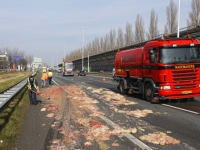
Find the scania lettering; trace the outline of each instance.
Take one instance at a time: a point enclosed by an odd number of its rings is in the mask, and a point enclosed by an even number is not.
[[[132,49],[119,50],[116,54],[115,59],[115,73],[118,79],[118,88],[123,94],[127,93],[138,93],[143,95],[146,100],[151,101],[155,98],[162,100],[169,99],[180,99],[184,98],[188,99],[200,96],[200,42],[196,39],[187,38],[181,39],[179,38],[174,39],[157,39],[147,42],[143,47]]]

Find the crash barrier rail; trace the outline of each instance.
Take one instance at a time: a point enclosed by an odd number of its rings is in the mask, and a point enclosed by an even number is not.
[[[25,79],[24,80],[9,88],[0,93],[0,112],[1,112],[5,105],[9,102],[23,89],[27,83],[27,78]],[[36,74],[36,72],[31,75],[35,76]]]

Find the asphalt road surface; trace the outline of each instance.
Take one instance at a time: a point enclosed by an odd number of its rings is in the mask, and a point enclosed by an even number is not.
[[[99,101],[98,108],[106,115],[97,117],[97,119],[102,121],[106,124],[112,129],[117,124],[124,128],[140,127],[141,128],[138,132],[134,134],[126,133],[122,136],[115,136],[111,138],[112,142],[106,141],[106,148],[101,148],[98,143],[92,147],[83,148],[89,150],[99,150],[103,149],[114,150],[138,150],[142,149],[163,150],[200,150],[200,115],[199,117],[200,109],[200,101],[198,98],[194,100],[186,102],[182,101],[165,102],[158,104],[152,104],[144,100],[141,95],[133,94],[135,95],[125,95],[126,99],[135,102],[139,104],[135,105],[129,105],[127,106],[123,105],[117,106],[117,110],[130,110],[128,111],[148,109],[153,111],[153,114],[148,114],[147,117],[141,118],[135,118],[128,115],[124,113],[118,113],[110,107],[110,103],[103,101],[101,97],[93,93],[89,90],[87,90],[87,87],[92,87],[97,89],[101,88],[112,91],[118,94],[119,92],[116,88],[117,83],[110,78],[99,77],[95,76],[71,76],[63,77],[61,73],[54,73],[53,79],[54,83],[60,86],[67,85],[80,85],[84,88],[86,93],[91,97]],[[21,132],[22,137],[32,136],[32,143],[38,142],[43,144],[37,144],[40,145],[30,149],[37,149],[39,150],[46,149],[47,145],[45,139],[51,140],[53,134],[49,127],[53,120],[48,120],[45,124],[49,124],[44,131],[37,131],[37,125],[33,126],[34,129],[27,136],[27,133],[30,128],[24,127]],[[150,142],[140,140],[139,137],[154,132],[162,132],[178,140],[180,140],[180,144],[172,145],[164,145],[154,144]],[[17,145],[17,149],[29,149],[31,148],[22,142],[24,138],[20,138]],[[80,137],[79,142],[79,146],[73,149],[83,150],[82,142]],[[119,146],[112,147],[111,145],[113,141],[119,143]],[[43,116],[41,115],[38,121],[41,126],[41,120]],[[30,110],[30,112],[33,116],[35,110]],[[42,108],[40,106],[36,106],[38,111]],[[26,118],[25,122],[30,121],[31,120]],[[60,134],[56,135],[60,138],[62,138]],[[42,135],[37,132],[44,133]],[[38,137],[38,133],[41,137]],[[28,143],[31,143],[30,139]],[[39,142],[40,138],[42,140]],[[36,132],[36,136],[34,132]]]
[[[145,131],[141,134],[147,134],[154,131],[161,131],[166,133],[166,131],[171,131],[170,136],[171,136],[181,141],[180,145],[166,146],[161,146],[153,144],[143,141],[142,142],[152,149],[181,149],[179,150],[187,149],[196,150],[200,149],[200,118],[199,114],[200,110],[200,105],[199,107],[200,102],[198,98],[192,101],[184,102],[186,101],[176,101],[166,102],[159,104],[152,104],[142,99],[141,95],[126,95],[127,99],[138,103],[138,105],[130,106],[127,108],[130,110],[140,109],[140,110],[144,109],[148,109],[152,110],[155,114],[151,114],[144,118],[139,119],[141,125],[145,126]],[[75,76],[64,77],[60,74],[54,75],[54,80],[57,84],[61,85],[68,84],[83,85],[88,87],[103,88],[108,89],[117,93],[120,93],[116,88],[117,83],[110,78],[105,78],[105,82],[104,77],[90,76],[80,76],[75,75]],[[131,126],[134,124],[138,124],[138,120],[131,118],[124,114],[119,114],[121,115],[116,115],[115,120],[110,120],[123,126]],[[102,104],[101,108],[107,113],[110,111],[108,105]],[[133,136],[138,139],[140,133]],[[128,139],[129,142],[132,143],[131,139]],[[131,145],[129,148],[127,146],[125,149],[130,149]],[[128,123],[124,121],[128,119]],[[142,149],[142,147],[138,146],[139,147]],[[119,106],[122,107],[124,106]]]

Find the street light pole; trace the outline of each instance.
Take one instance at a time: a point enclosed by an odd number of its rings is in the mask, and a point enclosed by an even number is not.
[[[52,67],[52,57],[51,59],[51,69]]]
[[[88,72],[90,72],[89,65],[89,49],[88,52]]]
[[[56,51],[57,55],[57,64],[56,69],[58,65],[58,51]]]
[[[178,39],[179,37],[179,26],[180,22],[179,24],[180,20],[180,0],[179,0],[178,13],[178,21],[177,34]]]
[[[53,63],[52,61],[53,68],[53,70],[55,66],[54,65],[54,54],[53,56]]]
[[[83,56],[84,44],[84,29],[87,29],[85,27],[81,27],[82,30],[83,28],[83,37],[82,50],[82,71],[83,69]]]
[[[65,44],[63,44],[64,48],[64,57],[63,61],[65,61]]]

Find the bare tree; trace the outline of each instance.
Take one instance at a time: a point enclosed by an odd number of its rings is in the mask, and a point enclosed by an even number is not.
[[[92,55],[96,54],[97,53],[96,44],[95,46],[95,42],[94,40],[91,44],[92,50]]]
[[[118,35],[117,39],[116,46],[119,48],[124,46],[124,39],[123,32],[122,28],[119,28],[118,31]]]
[[[101,48],[100,43],[98,38],[96,38],[96,41],[98,53],[101,53]]]
[[[104,41],[102,37],[101,36],[100,43],[100,53],[104,52],[103,51],[103,49]]]
[[[192,10],[193,11],[189,12],[189,19],[187,19],[187,24],[188,28],[190,26],[195,26],[200,24],[200,0],[192,0],[191,5]]]
[[[92,53],[92,44],[90,42],[88,45],[88,50],[90,54],[90,56],[95,54]]]
[[[169,6],[166,7],[167,23],[166,21],[165,29],[165,33],[175,33],[177,30],[177,7],[176,3],[172,0],[170,0]]]
[[[33,55],[29,55],[27,58],[27,61],[30,66],[31,66],[31,65],[33,61]],[[30,68],[31,70],[31,67]]]
[[[142,18],[143,17],[138,14],[135,22],[135,35],[134,39],[136,43],[139,43],[145,41],[145,36],[144,38],[145,31],[144,26],[144,22]]]
[[[149,33],[145,34],[147,35],[147,39],[149,40],[153,39],[159,35],[158,26],[158,16],[155,12],[153,8],[151,11],[150,22],[149,29]]]
[[[104,36],[103,48],[103,52],[104,52],[108,51],[109,47],[109,35],[107,33],[105,37]]]
[[[114,29],[111,29],[110,32],[110,37],[109,35],[110,40],[109,42],[110,46],[109,44],[109,50],[111,50],[115,48],[116,40],[116,33]]]
[[[98,54],[100,52],[100,48],[99,39],[97,38],[95,38],[93,42],[94,52],[94,54]]]
[[[125,38],[125,45],[129,45],[133,44],[133,40],[134,42],[133,37],[132,24],[127,22],[126,25],[125,31],[126,31],[124,38]]]

